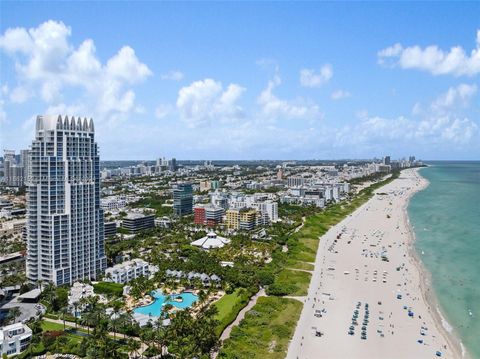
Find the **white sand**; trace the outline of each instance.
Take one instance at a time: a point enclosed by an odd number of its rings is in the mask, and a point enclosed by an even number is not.
[[[436,351],[442,351],[442,358],[458,358],[462,356],[457,339],[448,334],[443,327],[434,302],[425,295],[429,290],[422,270],[413,252],[411,234],[405,209],[412,194],[429,184],[415,169],[402,171],[400,177],[376,191],[387,195],[376,195],[351,215],[327,232],[321,239],[316,259],[314,272],[305,304],[286,358],[436,358]],[[361,339],[366,303],[368,303],[369,314],[365,340]],[[358,310],[358,325],[354,325],[354,335],[348,335],[355,309]],[[382,252],[387,256],[388,262],[381,259]],[[413,313],[413,317],[409,317],[409,308]],[[316,336],[317,331],[323,335]]]

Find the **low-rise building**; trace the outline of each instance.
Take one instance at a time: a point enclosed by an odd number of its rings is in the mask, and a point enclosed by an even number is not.
[[[26,325],[22,323],[16,323],[11,325],[5,326],[0,330],[0,354],[10,356],[17,355],[24,351],[28,346],[30,342],[32,335],[32,330]]]
[[[110,281],[116,283],[126,283],[141,276],[149,276],[153,274],[158,271],[158,267],[150,264],[142,259],[137,258],[132,260],[117,264],[105,270],[105,281]]]
[[[140,213],[129,213],[122,221],[122,227],[130,231],[130,233],[136,233],[139,231],[155,227],[154,226],[154,221],[155,217],[153,214],[147,215]]]
[[[117,226],[116,222],[104,222],[104,234],[105,238],[112,237],[113,237],[116,235],[117,231]]]
[[[230,243],[230,239],[219,236],[215,233],[214,232],[210,232],[204,237],[192,242],[191,245],[196,246],[202,248],[206,250],[210,249],[221,248]]]
[[[155,218],[154,222],[155,226],[157,226],[161,228],[167,228],[165,229],[171,228],[172,224],[172,220],[168,217],[166,216],[164,216],[160,218]]]
[[[0,237],[4,236],[20,234],[22,233],[22,231],[26,224],[26,219],[12,219],[12,220],[1,223],[0,224]]]

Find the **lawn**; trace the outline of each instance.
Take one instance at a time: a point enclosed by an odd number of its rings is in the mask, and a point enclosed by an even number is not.
[[[219,358],[265,358],[270,359],[285,358],[289,343],[300,315],[302,307],[302,303],[293,299],[274,297],[260,297],[256,305],[247,314],[238,327],[233,329],[229,339],[226,340],[219,354]]]
[[[217,335],[220,336],[223,331],[230,323],[234,321],[240,310],[246,306],[252,294],[243,288],[238,288],[232,293],[224,295],[221,299],[214,303],[214,305],[218,311],[216,318],[219,322],[219,323],[216,329]]]
[[[100,283],[93,284],[94,290],[95,293],[99,294],[103,294],[113,296],[121,297],[123,293],[123,284],[110,282],[98,282]]]
[[[63,324],[54,323],[49,321],[43,320],[41,324],[43,331],[63,331],[64,329],[64,328]],[[64,327],[69,328],[71,327],[67,325]]]

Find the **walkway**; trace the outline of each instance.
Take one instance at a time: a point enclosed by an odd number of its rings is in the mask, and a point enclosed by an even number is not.
[[[229,325],[225,328],[220,337],[220,345],[217,351],[211,353],[211,358],[214,359],[218,356],[219,351],[224,340],[228,339],[234,327],[239,325],[244,318],[246,314],[249,310],[253,308],[257,302],[258,298],[266,296],[265,290],[263,288],[257,292],[250,300],[248,304],[239,312],[235,320]]]
[[[256,303],[259,297],[266,296],[265,290],[261,289],[251,298],[249,302],[239,313],[236,318],[230,325],[225,328],[221,335],[220,339],[223,343],[224,340],[228,339],[233,328],[234,327],[240,324],[240,323],[244,318],[246,314]]]

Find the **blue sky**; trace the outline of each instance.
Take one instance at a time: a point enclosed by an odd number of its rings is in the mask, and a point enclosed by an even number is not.
[[[151,159],[162,156],[184,159],[313,159],[368,158],[390,154],[395,158],[412,154],[425,159],[480,159],[480,2],[466,2],[367,2],[363,3],[277,2],[210,3],[200,2],[2,2],[0,28],[0,131],[0,148],[16,149],[25,148],[34,136],[34,117],[44,113],[94,117],[102,159]]]

